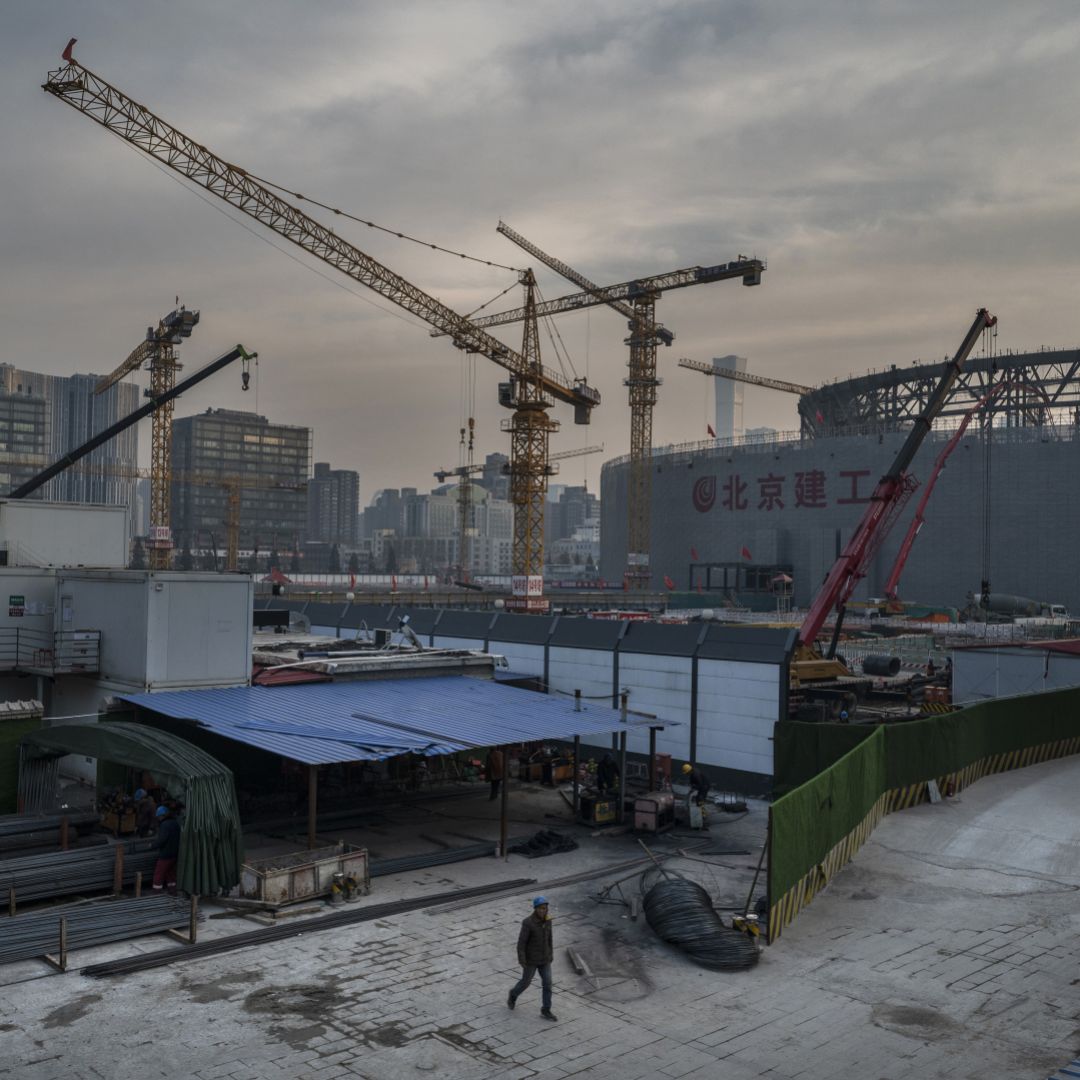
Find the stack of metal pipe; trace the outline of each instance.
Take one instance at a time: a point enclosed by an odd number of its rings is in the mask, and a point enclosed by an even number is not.
[[[0,965],[60,952],[61,919],[66,920],[66,946],[68,950],[95,946],[188,926],[191,917],[189,901],[163,894],[132,899],[104,900],[86,904],[72,904],[20,915],[5,921],[0,936]]]
[[[118,846],[123,848],[123,885],[131,885],[140,871],[148,884],[157,856],[157,842],[151,839],[130,841],[120,845],[52,852],[0,861],[0,904],[6,903],[14,889],[15,903],[107,889],[114,886]]]

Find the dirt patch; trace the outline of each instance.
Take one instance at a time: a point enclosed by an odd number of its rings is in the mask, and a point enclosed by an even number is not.
[[[0,1032],[7,1032],[11,1031],[18,1030],[18,1025],[6,1023],[2,1023],[4,1024],[0,1024]]]
[[[179,987],[186,992],[192,1001],[202,1004],[231,999],[246,985],[261,980],[261,975],[257,972],[227,973],[215,979],[205,980],[182,978],[179,982]]]
[[[949,1017],[933,1009],[915,1006],[893,1005],[878,1004],[872,1008],[872,1021],[875,1025],[904,1034],[933,1041],[937,1037],[953,1033],[958,1027],[957,1023]]]
[[[372,1028],[368,1028],[363,1031],[361,1036],[365,1042],[373,1046],[390,1047],[401,1047],[410,1041],[410,1034],[407,1028],[399,1022],[389,1022]]]
[[[305,1019],[322,1020],[341,1000],[341,993],[334,988],[315,984],[298,984],[290,986],[268,987],[249,993],[244,1001],[244,1009],[251,1013],[278,1016],[297,1016]]]
[[[102,994],[87,994],[69,1004],[59,1007],[48,1014],[43,1020],[43,1026],[47,1029],[68,1026],[86,1015],[94,1003],[102,1000]]]

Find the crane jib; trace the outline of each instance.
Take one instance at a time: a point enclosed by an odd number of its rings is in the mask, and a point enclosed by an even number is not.
[[[526,358],[377,261],[275,193],[244,170],[220,158],[81,65],[74,62],[50,72],[42,88],[139,149],[322,260],[436,328],[458,340],[466,350],[482,354],[523,380],[534,378]],[[597,391],[587,393],[552,376],[545,376],[544,391],[556,399],[575,406],[577,422],[588,422],[588,413],[600,401]]]

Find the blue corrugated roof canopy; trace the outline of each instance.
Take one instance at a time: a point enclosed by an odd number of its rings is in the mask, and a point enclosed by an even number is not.
[[[272,687],[260,686],[123,695],[123,700],[172,718],[191,721],[221,736],[310,765],[366,760],[380,760],[407,753],[433,756],[501,744],[609,733],[626,729],[618,711],[596,701],[583,703],[578,712],[572,699],[542,694],[472,677],[458,675],[426,678],[335,682]]]

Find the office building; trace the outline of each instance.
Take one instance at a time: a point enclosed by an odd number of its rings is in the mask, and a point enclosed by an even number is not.
[[[263,553],[289,551],[306,537],[308,525],[307,483],[311,468],[312,433],[310,428],[276,424],[255,413],[212,408],[203,414],[175,419],[173,424],[171,521],[176,548],[195,551],[224,549],[230,490],[239,496],[239,549]]]
[[[313,476],[308,485],[308,515],[307,536],[310,540],[352,548],[358,543],[359,485],[359,474],[354,470],[332,469],[328,463],[320,462],[314,464]]]

